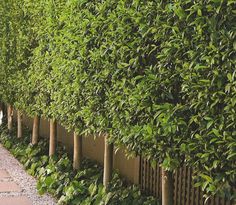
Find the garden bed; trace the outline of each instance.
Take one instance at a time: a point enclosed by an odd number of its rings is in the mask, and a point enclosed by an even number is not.
[[[69,205],[78,204],[87,205],[106,204],[113,205],[117,204],[130,205],[134,204],[137,205],[156,205],[160,203],[154,198],[141,195],[141,191],[137,186],[129,184],[120,178],[118,174],[114,172],[112,181],[109,186],[109,191],[105,191],[103,184],[102,186],[103,168],[98,164],[88,159],[83,159],[82,168],[78,171],[73,171],[72,160],[69,154],[64,150],[62,146],[58,146],[58,150],[57,155],[50,157],[47,156],[48,152],[48,140],[43,138],[40,141],[38,145],[34,146],[30,144],[30,132],[27,130],[24,131],[24,136],[20,139],[16,138],[16,130],[9,136],[6,126],[2,125],[0,128],[0,142],[22,163],[29,174],[38,179],[37,188],[40,194],[49,193],[56,197],[58,200],[58,204],[71,204]]]

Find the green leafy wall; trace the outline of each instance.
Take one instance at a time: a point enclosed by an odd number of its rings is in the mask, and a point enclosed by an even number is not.
[[[235,20],[236,6],[234,0],[177,0],[173,1],[135,0],[24,0],[20,2],[16,0],[6,1],[1,1],[0,55],[1,87],[0,94],[2,101],[13,104],[32,116],[36,114],[59,120],[66,128],[82,134],[96,134],[102,132],[109,133],[116,146],[125,145],[131,153],[141,154],[153,160],[158,160],[166,169],[173,170],[185,163],[196,170],[196,182],[207,192],[225,194],[229,197],[233,197],[236,178],[236,80],[235,57],[236,45]]]

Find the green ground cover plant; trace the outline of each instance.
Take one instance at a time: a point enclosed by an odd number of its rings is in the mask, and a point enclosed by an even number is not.
[[[5,125],[0,126],[0,141],[24,166],[28,173],[37,178],[37,188],[40,194],[47,192],[51,194],[58,199],[58,205],[106,205],[106,204],[113,205],[159,205],[158,201],[152,197],[143,196],[137,186],[129,184],[120,178],[118,174],[114,173],[113,178],[110,184],[109,191],[105,193],[105,189],[102,184],[103,170],[102,166],[88,159],[84,159],[81,170],[73,172],[71,156],[61,147],[59,148],[57,156],[49,157],[46,155],[48,152],[48,143],[47,139],[41,139],[38,145],[34,146],[30,144],[30,132],[24,131],[24,138],[20,140],[16,138],[15,131],[11,136],[9,135]]]

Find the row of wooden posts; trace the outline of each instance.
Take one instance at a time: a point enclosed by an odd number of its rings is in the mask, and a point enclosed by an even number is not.
[[[108,186],[112,178],[113,166],[113,155],[114,145],[108,142],[109,135],[105,135],[105,140],[104,161],[104,165],[103,184],[106,190],[108,189]],[[162,168],[162,205],[173,205],[173,176],[172,172],[167,171]],[[73,161],[73,169],[78,171],[81,167],[82,159],[82,136],[81,136],[74,132],[74,138]],[[56,154],[57,130],[57,123],[55,119],[50,119],[50,126],[49,149],[49,156],[52,156]],[[40,123],[40,116],[35,116],[33,120],[32,138],[31,142],[34,146],[37,144],[39,139]],[[21,111],[17,111],[17,138],[22,138],[23,134],[22,123],[22,116],[23,116]],[[13,108],[10,104],[7,107],[7,117],[8,129],[10,133],[13,128]]]

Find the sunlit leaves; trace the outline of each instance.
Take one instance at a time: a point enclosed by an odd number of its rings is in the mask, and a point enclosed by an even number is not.
[[[236,99],[235,62],[235,9],[234,1],[211,0],[203,1],[185,1],[123,0],[89,1],[43,0],[32,2],[24,0],[22,10],[9,10],[8,15],[2,15],[5,22],[8,17],[14,18],[15,26],[20,29],[17,36],[13,29],[7,37],[7,26],[1,28],[1,61],[5,67],[1,68],[7,75],[1,73],[1,84],[6,88],[3,100],[10,101],[22,108],[29,114],[41,114],[49,118],[55,118],[68,129],[73,129],[82,134],[95,134],[108,132],[116,146],[126,146],[128,150],[160,162],[167,169],[172,170],[185,163],[194,168],[198,174],[198,183],[208,192],[225,192],[230,194],[230,187],[235,181]],[[20,52],[8,54],[14,44]],[[14,39],[22,43],[16,45]]]

